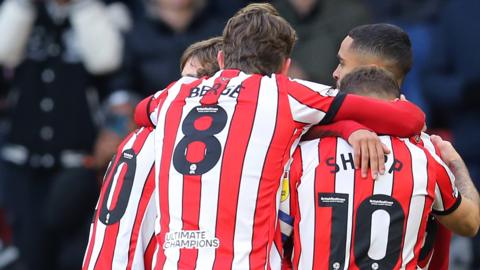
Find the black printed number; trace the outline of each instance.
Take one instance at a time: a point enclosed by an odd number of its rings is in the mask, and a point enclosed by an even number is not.
[[[385,269],[393,269],[400,257],[402,239],[405,215],[398,201],[389,196],[377,194],[369,197],[360,203],[356,215],[354,237],[352,245],[354,250],[355,261],[360,270]],[[329,269],[343,269],[345,264],[345,255],[348,213],[348,194],[330,193],[319,193],[319,207],[332,207],[332,229],[330,243]],[[368,253],[371,243],[372,223],[372,216],[375,212],[381,210],[385,211],[390,216],[390,223],[388,229],[388,237],[385,257],[377,260],[370,257]]]
[[[184,120],[182,126],[182,131],[185,136],[180,140],[175,148],[173,156],[173,163],[176,170],[180,173],[186,175],[200,175],[206,173],[214,167],[220,158],[221,152],[221,145],[219,141],[215,136],[225,128],[227,120],[227,114],[223,108],[219,106],[197,106],[190,111]],[[195,144],[202,149],[201,156],[198,160],[189,160],[188,157],[190,148]]]
[[[108,201],[111,193],[116,191],[112,188],[114,182],[113,177],[108,186],[100,208],[99,220],[106,225],[111,225],[118,222],[124,214],[126,210],[132,189],[136,168],[136,155],[132,148],[123,152],[117,164],[113,168],[109,168],[106,174],[114,176],[118,174],[120,169],[126,166],[126,171],[123,178],[117,178],[116,185],[121,185],[121,188],[118,194],[118,198],[112,198],[112,201],[116,199],[116,203],[115,208],[109,210],[108,205]],[[114,156],[113,160],[115,160]]]

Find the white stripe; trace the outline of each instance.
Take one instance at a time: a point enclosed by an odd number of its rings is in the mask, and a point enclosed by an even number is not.
[[[152,240],[155,236],[154,230],[156,217],[155,201],[152,195],[150,199],[145,212],[140,229],[132,265],[132,270],[139,270],[144,269],[147,264],[151,264],[151,261],[146,262],[144,259],[145,252],[147,248],[150,241],[155,241],[155,239]]]
[[[253,226],[254,216],[258,198],[257,195],[266,155],[269,149],[272,138],[274,134],[278,107],[278,93],[275,76],[271,78],[264,76],[261,81],[254,122],[244,159],[244,164],[242,170],[242,177],[240,183],[237,210],[237,217],[235,226],[234,245],[234,256],[232,264],[232,269],[247,269],[250,267],[249,262],[249,255],[252,248]],[[263,179],[263,181],[271,181],[271,179]],[[277,208],[275,212],[270,214],[276,215]]]
[[[302,158],[302,164],[303,174],[297,188],[297,193],[300,217],[299,224],[299,236],[301,240],[301,250],[298,268],[301,269],[312,269],[313,265],[313,256],[315,241],[314,237],[315,233],[315,212],[316,206],[315,199],[316,195],[315,184],[315,168],[319,165],[318,152],[319,139],[300,143]]]
[[[275,244],[273,242],[270,254],[270,269],[273,270],[279,270],[281,269],[282,259],[281,255],[278,250]]]
[[[221,167],[227,137],[230,131],[231,120],[237,103],[235,99],[228,97],[221,96],[219,102],[222,108],[224,108],[228,116],[225,128],[215,136],[221,143],[223,150],[216,166],[202,176],[201,187],[201,200],[200,205],[199,228],[202,231],[207,231],[209,238],[214,237],[216,233],[216,220],[217,212]],[[197,260],[196,269],[212,269],[215,259],[215,249],[209,248],[199,248]],[[228,86],[238,85],[249,76],[241,72],[239,76],[231,79]],[[237,131],[231,130],[232,134]]]
[[[354,191],[355,170],[350,168],[350,164],[347,164],[347,169],[343,169],[343,164],[340,169],[336,174],[335,189],[335,193],[349,194],[348,207],[348,221],[347,226],[346,239],[345,262],[344,269],[348,269],[350,262],[350,253],[352,237],[352,227],[353,213]],[[349,158],[348,153],[353,153],[351,146],[344,140],[339,138],[337,145],[337,155],[336,157],[337,163],[341,162],[341,155],[343,154],[347,160]]]
[[[427,158],[423,150],[414,145],[407,139],[401,139],[404,141],[410,152],[412,157],[413,187],[412,197],[410,203],[410,207],[407,219],[407,224],[404,242],[404,246],[402,252],[402,269],[404,269],[409,262],[414,258],[414,247],[418,240],[419,227],[420,227],[424,211],[425,201],[428,194],[427,187],[428,182],[427,165]]]
[[[387,155],[387,160],[385,164],[385,169],[386,171],[384,175],[379,174],[378,178],[374,182],[374,187],[373,194],[383,194],[391,196],[393,181],[393,172],[389,174],[389,169],[392,168],[394,161],[394,154],[392,150],[392,144],[391,140],[389,136],[380,136],[380,138],[381,142],[385,144],[390,151],[390,154]]]
[[[432,154],[436,154],[436,151],[434,146],[429,135],[423,132],[422,132],[420,136],[420,138],[422,141],[425,148]]]
[[[385,257],[387,249],[388,239],[389,233],[396,233],[394,232],[389,232],[390,222],[390,216],[385,210],[374,211],[372,216],[371,229],[370,247],[367,255],[372,259],[379,260]],[[382,194],[390,196],[392,195],[393,178],[393,172],[389,174],[389,169],[394,165],[394,158],[390,136],[381,136],[380,139],[391,151],[387,156],[387,161],[385,164],[386,172],[384,175],[380,175],[374,182],[374,190],[373,194]]]
[[[293,79],[292,81],[296,82],[309,88],[316,92],[325,96],[327,96],[327,94],[324,94],[329,90],[333,88],[330,86],[317,83],[305,80],[297,79]],[[338,94],[338,90],[333,89],[331,92],[336,94],[337,92]]]
[[[158,244],[157,242],[153,256],[152,263],[152,268],[150,269],[158,269],[156,268],[157,262],[157,257],[159,252],[162,252],[159,250],[163,250],[163,248],[158,245]]]
[[[96,243],[93,249],[90,261],[90,264],[88,268],[89,270],[93,270],[95,266],[97,260],[102,246],[103,245],[106,227],[102,222],[97,222],[97,226],[96,230],[95,241]]]
[[[443,200],[441,194],[440,187],[439,189],[438,183],[435,183],[435,195],[434,202],[432,206],[436,211],[444,211],[445,209],[443,202]]]

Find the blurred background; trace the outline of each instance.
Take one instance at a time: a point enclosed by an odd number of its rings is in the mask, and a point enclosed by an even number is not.
[[[0,269],[80,269],[88,237],[89,226],[105,169],[120,140],[135,127],[132,120],[133,107],[141,99],[163,88],[179,77],[179,59],[184,49],[193,42],[220,35],[226,20],[239,8],[252,1],[228,0],[0,0]],[[480,0],[277,0],[272,2],[297,31],[299,40],[293,54],[292,76],[333,85],[332,73],[337,64],[336,56],[339,45],[350,29],[357,25],[376,22],[387,22],[397,24],[408,32],[413,43],[414,65],[403,87],[404,94],[427,113],[429,131],[452,141],[464,158],[474,179],[480,182],[480,52]],[[480,240],[476,239],[455,238],[452,242],[451,269],[480,269]]]

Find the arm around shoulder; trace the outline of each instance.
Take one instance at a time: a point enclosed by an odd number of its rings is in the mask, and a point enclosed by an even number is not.
[[[425,115],[422,110],[412,103],[400,100],[391,102],[379,100],[371,98],[354,95],[346,95],[340,108],[335,116],[334,121],[343,120],[354,120],[361,124],[370,128],[377,133],[382,134],[386,134],[401,137],[408,137],[420,133],[425,123]]]

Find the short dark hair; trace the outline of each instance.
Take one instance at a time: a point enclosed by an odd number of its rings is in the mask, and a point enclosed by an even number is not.
[[[211,76],[213,75],[220,69],[217,60],[217,53],[221,50],[222,44],[222,37],[214,37],[212,38],[194,43],[187,48],[182,55],[180,62],[180,73],[183,69],[187,61],[192,58],[196,58],[201,66],[197,71],[196,77]]]
[[[341,92],[365,96],[371,96],[389,100],[400,97],[400,89],[392,74],[386,70],[375,66],[363,66],[355,69],[351,72],[345,75],[340,82],[339,88]]]
[[[410,39],[407,33],[397,26],[390,24],[380,23],[378,24],[370,24],[358,26],[352,29],[347,35],[353,39],[353,41],[350,48],[352,49],[378,57],[389,62],[385,68],[395,75],[396,80],[402,80],[410,70],[412,65],[413,59]]]
[[[249,4],[237,12],[233,17],[228,20],[223,32],[223,42],[224,62],[225,68],[230,68],[239,69],[247,73],[255,73],[265,75],[271,74],[277,72],[281,69],[283,63],[290,55],[296,40],[296,32],[286,20],[280,16],[278,12],[271,4],[265,3]]]

